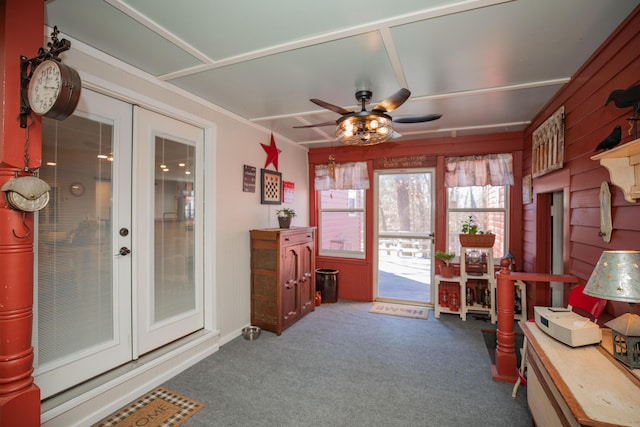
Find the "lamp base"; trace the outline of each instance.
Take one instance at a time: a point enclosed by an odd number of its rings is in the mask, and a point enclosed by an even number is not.
[[[636,369],[640,368],[640,315],[630,313],[626,313],[604,324],[611,329],[612,333],[613,356],[618,360],[630,367]]]

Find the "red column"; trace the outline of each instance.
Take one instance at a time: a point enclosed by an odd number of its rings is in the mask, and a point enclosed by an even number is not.
[[[32,326],[33,314],[33,214],[24,214],[8,207],[4,193],[0,193],[0,426],[5,427],[35,427],[40,425],[40,390],[34,385],[32,376],[33,368]],[[6,0],[0,2],[0,69],[3,81],[0,91],[2,105],[0,127],[0,187],[25,168],[25,130],[20,127],[18,117],[20,105],[20,55],[31,58],[37,55],[38,49],[44,45],[44,2],[40,0]],[[28,167],[32,169],[39,167],[41,159],[41,120],[36,117],[29,128]]]
[[[500,263],[501,269],[497,277],[497,343],[495,355],[495,365],[492,365],[492,376],[494,380],[514,383],[517,379],[517,367],[515,351],[514,320],[514,282],[505,276],[511,275],[508,268],[510,263],[508,259],[502,259]]]

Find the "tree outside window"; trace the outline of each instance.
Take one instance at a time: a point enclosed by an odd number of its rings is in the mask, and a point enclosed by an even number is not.
[[[485,232],[491,232],[496,235],[493,251],[494,258],[501,259],[506,252],[506,244],[508,236],[508,186],[486,186],[454,187],[447,188],[447,212],[448,224],[447,228],[448,246],[448,251],[454,251],[459,255],[461,248],[458,236],[461,232],[462,223],[471,216],[480,229]]]

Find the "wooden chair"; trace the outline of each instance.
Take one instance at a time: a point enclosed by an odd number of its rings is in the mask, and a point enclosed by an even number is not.
[[[568,308],[580,315],[590,317],[593,322],[597,324],[600,317],[606,308],[607,300],[584,294],[585,285],[581,284],[573,287],[570,291],[568,301]],[[516,398],[518,388],[520,384],[527,384],[525,375],[526,367],[526,354],[528,343],[526,336],[523,341],[523,346],[521,350],[521,363],[517,373],[518,377],[512,391],[512,398]]]

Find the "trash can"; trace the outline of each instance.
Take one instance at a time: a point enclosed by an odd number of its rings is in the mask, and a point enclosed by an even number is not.
[[[338,302],[338,270],[322,268],[320,269],[316,269],[316,291],[320,291],[321,293],[323,303],[334,303]]]

